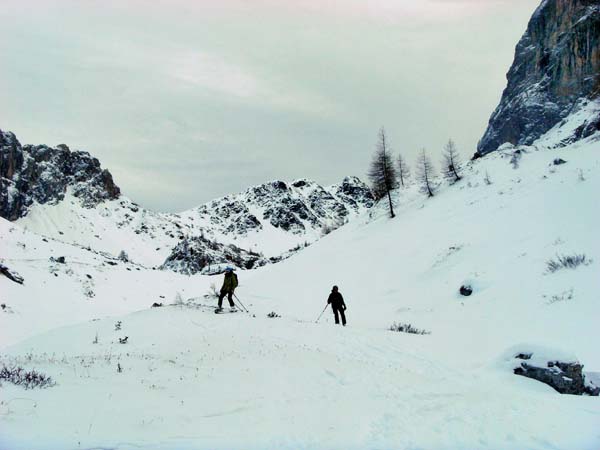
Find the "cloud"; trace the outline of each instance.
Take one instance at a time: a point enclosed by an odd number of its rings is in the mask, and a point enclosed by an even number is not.
[[[394,150],[403,151],[409,161],[423,145],[435,153],[451,135],[465,156],[471,154],[502,91],[515,46],[538,0],[219,0],[127,0],[53,0],[3,0],[0,34],[0,58],[7,63],[0,72],[0,127],[14,131],[24,143],[66,144],[92,152],[111,170],[124,193],[150,207],[177,211],[270,179],[313,178],[322,183],[333,183],[350,174],[364,176],[378,127],[386,125]]]
[[[258,95],[258,81],[249,73],[237,65],[226,62],[222,59],[215,56],[200,52],[187,52],[173,56],[165,65],[168,75],[172,77],[177,81],[191,84],[199,88],[244,98]]]

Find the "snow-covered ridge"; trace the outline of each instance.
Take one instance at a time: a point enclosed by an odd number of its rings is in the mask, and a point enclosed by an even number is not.
[[[3,190],[0,199],[0,215],[44,236],[117,255],[124,250],[132,260],[142,264],[193,273],[198,270],[198,259],[208,261],[213,265],[230,262],[246,268],[279,261],[345,223],[373,205],[373,197],[368,187],[356,177],[346,177],[341,183],[325,187],[305,178],[291,182],[273,181],[252,187],[243,192],[226,196],[178,214],[159,213],[144,208],[122,195],[107,170],[101,169],[99,161],[85,152],[72,152],[63,144],[55,148],[44,146],[22,146],[12,133],[0,132],[0,169]]]

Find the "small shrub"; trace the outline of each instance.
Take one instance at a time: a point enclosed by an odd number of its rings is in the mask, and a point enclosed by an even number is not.
[[[3,366],[0,370],[0,382],[3,381],[9,382],[15,385],[21,386],[27,389],[52,387],[56,384],[51,377],[35,370],[27,371],[21,367],[11,367]]]
[[[282,317],[275,312],[273,311],[268,314],[267,315],[268,318],[277,318]]]
[[[516,150],[513,154],[511,158],[510,163],[515,170],[519,168],[519,165],[522,155],[520,150]]]
[[[173,305],[181,307],[183,307],[185,303],[180,293],[178,292],[177,292],[174,300]]]
[[[583,254],[575,254],[571,255],[557,255],[555,259],[548,260],[546,264],[547,268],[547,272],[553,273],[564,268],[574,269],[581,265],[589,265],[592,261]]]
[[[574,289],[572,288],[563,292],[559,294],[552,295],[550,299],[547,303],[549,304],[553,304],[559,302],[572,300],[574,297]]]
[[[425,335],[430,334],[430,332],[426,330],[416,328],[411,325],[412,324],[393,323],[389,328],[391,331],[408,333],[412,334]]]
[[[492,181],[490,177],[488,172],[486,170],[485,178],[484,176],[484,181],[486,185],[491,185],[492,183]]]
[[[216,285],[213,283],[211,283],[208,292],[203,296],[206,298],[218,298],[219,296],[219,292],[217,289]]]

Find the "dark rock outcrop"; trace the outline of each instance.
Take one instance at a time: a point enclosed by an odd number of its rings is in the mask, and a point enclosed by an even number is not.
[[[468,296],[472,295],[473,291],[472,287],[468,285],[462,285],[459,290],[460,294],[463,296]]]
[[[5,276],[9,279],[19,284],[23,284],[25,279],[18,274],[2,264],[0,264],[0,274],[4,275]]]
[[[258,253],[243,249],[231,244],[228,245],[207,239],[201,236],[196,236],[191,238],[182,240],[173,250],[161,268],[189,275],[199,273],[220,273],[223,265],[234,265],[243,269],[251,269],[263,266],[270,263],[275,263],[281,261],[285,256],[279,257],[266,258]]]
[[[0,217],[13,221],[26,215],[28,207],[35,202],[42,203],[56,203],[63,200],[68,187],[72,189],[73,195],[79,199],[84,207],[93,207],[104,200],[117,199],[120,195],[120,190],[115,184],[109,171],[101,168],[99,161],[86,152],[70,150],[66,145],[62,144],[54,148],[43,145],[21,145],[13,133],[0,131]]]
[[[350,215],[373,206],[374,199],[369,187],[356,177],[345,177],[342,183],[325,188],[311,180],[303,179],[297,180],[290,184],[278,180],[252,187],[241,193],[214,200],[196,209],[193,213],[205,221],[209,221],[215,231],[243,236],[250,232],[262,230],[267,224],[298,236],[312,230],[319,230],[325,226],[338,225],[345,222]]]
[[[567,117],[583,102],[596,99],[600,96],[600,6],[597,0],[544,0],[534,13],[523,36],[516,47],[514,62],[507,75],[508,83],[499,105],[492,115],[487,129],[478,146],[478,156],[495,150],[504,143],[529,145]],[[600,115],[587,119],[572,135],[570,142],[584,138],[600,130]]]
[[[586,384],[583,372],[583,365],[577,362],[548,361],[545,368],[538,365],[522,362],[519,367],[514,369],[515,374],[538,380],[552,387],[561,394],[582,395],[586,394],[596,396],[600,393],[600,388]],[[527,353],[516,355],[517,359],[529,360],[532,355]]]

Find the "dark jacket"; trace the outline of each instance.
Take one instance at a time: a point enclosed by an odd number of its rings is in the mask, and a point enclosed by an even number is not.
[[[333,309],[346,309],[346,306],[343,298],[340,292],[336,292],[331,292],[328,299],[328,304],[331,304]]]
[[[228,292],[233,292],[238,285],[238,281],[237,276],[235,273],[231,272],[227,272],[225,275],[223,284],[221,289],[222,293],[223,291]]]

